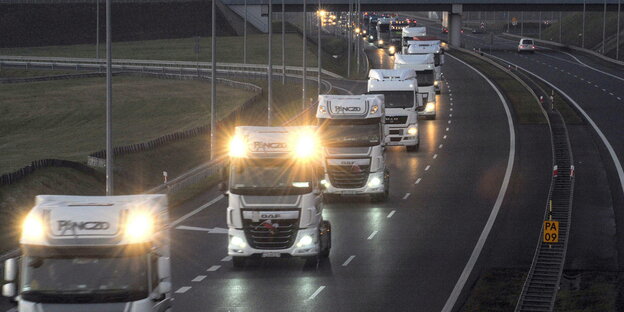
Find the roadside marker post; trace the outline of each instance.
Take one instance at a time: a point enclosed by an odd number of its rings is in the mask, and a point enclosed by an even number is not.
[[[559,221],[544,221],[543,236],[543,242],[551,244],[552,243],[558,243],[559,241]]]

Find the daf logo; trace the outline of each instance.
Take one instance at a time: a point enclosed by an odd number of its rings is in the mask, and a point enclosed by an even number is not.
[[[253,145],[253,149],[257,151],[259,150],[276,149],[283,149],[287,148],[287,147],[286,143],[276,143],[258,142],[254,142]]]
[[[276,219],[280,218],[281,215],[277,213],[273,213],[269,214],[261,214],[260,217],[262,219]]]
[[[59,235],[64,235],[66,231],[70,231],[74,233],[78,230],[84,231],[107,230],[110,228],[110,224],[108,222],[100,221],[74,222],[70,220],[57,220],[58,227],[58,231],[62,233]]]
[[[359,107],[351,107],[339,106],[335,106],[334,108],[337,113],[355,112],[357,112],[361,111],[361,108]]]
[[[354,165],[355,163],[355,161],[341,161],[341,165]]]

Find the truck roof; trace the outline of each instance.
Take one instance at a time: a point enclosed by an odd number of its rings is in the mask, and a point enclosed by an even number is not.
[[[416,74],[414,71],[405,69],[371,69],[368,76],[369,80],[386,81],[399,81],[412,80],[416,79]]]
[[[435,60],[434,58],[434,54],[397,54],[395,57],[395,69],[408,68],[412,68],[418,70],[423,70],[434,69]]]
[[[383,91],[412,91],[417,89],[416,72],[412,69],[373,69],[369,71],[368,92]]]
[[[20,243],[25,244],[51,246],[105,246],[120,245],[149,242],[153,239],[153,235],[147,235],[139,239],[130,239],[126,234],[125,228],[134,215],[147,216],[155,233],[168,225],[168,211],[167,196],[163,194],[145,194],[141,195],[111,196],[77,196],[55,195],[40,195],[36,197],[36,204],[27,215],[27,219],[38,220],[34,224],[42,227],[34,230],[44,231],[41,237],[35,237],[26,232],[33,229],[24,227]]]
[[[405,37],[413,37],[426,36],[427,32],[426,31],[426,27],[404,27],[402,31],[402,36]]]
[[[237,126],[235,129],[235,135],[245,139],[248,149],[247,158],[277,158],[290,157],[291,148],[289,142],[292,138],[293,133],[308,131],[312,132],[316,130],[316,126],[302,126],[280,127],[246,126]]]
[[[383,17],[378,19],[378,24],[388,24],[392,23],[393,19],[394,18]]]
[[[359,119],[380,118],[384,117],[384,96],[380,94],[364,94],[362,95],[319,95],[319,102],[316,116],[317,118],[336,119]]]
[[[429,44],[425,43],[418,43],[418,41],[409,41],[408,43],[409,45],[407,51],[408,54],[428,54],[430,53],[437,54],[441,52],[440,45]],[[415,42],[414,44],[411,42]]]

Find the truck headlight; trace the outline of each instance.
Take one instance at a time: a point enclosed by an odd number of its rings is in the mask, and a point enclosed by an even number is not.
[[[425,111],[427,112],[431,112],[435,111],[435,103],[433,102],[429,102],[426,104]]]
[[[368,186],[371,188],[375,188],[380,186],[381,184],[381,179],[378,177],[374,177],[369,181]]]
[[[313,244],[313,240],[312,236],[308,235],[304,235],[299,241],[297,244],[297,247],[300,248],[312,245]]]
[[[247,148],[246,143],[244,139],[238,136],[234,136],[231,140],[229,146],[229,153],[230,157],[240,158],[241,157],[245,157],[247,153]]]
[[[39,241],[43,239],[44,235],[44,225],[42,221],[39,217],[32,215],[28,215],[24,221],[22,227],[22,238],[26,239],[31,240]]]
[[[408,135],[413,136],[417,135],[418,131],[418,128],[415,126],[410,126],[407,131]]]
[[[125,233],[128,239],[132,241],[139,241],[146,240],[153,232],[154,222],[153,218],[150,213],[144,212],[138,212],[134,213],[130,213],[126,222],[125,229]]]
[[[378,45],[383,45],[384,43],[384,41],[383,40],[379,40],[378,43]]]
[[[436,86],[436,88],[439,84],[439,81],[435,80],[437,81],[434,81],[434,86]]]
[[[244,249],[246,247],[246,243],[245,240],[240,237],[236,236],[231,236],[230,241],[230,246],[236,248],[240,249]]]
[[[297,134],[294,139],[294,153],[296,158],[301,159],[309,159],[317,156],[318,148],[318,140],[315,134],[311,131],[304,131],[304,132]]]
[[[396,50],[397,49],[393,46],[390,46],[388,50],[390,54],[395,54]]]
[[[375,36],[371,35],[369,36],[370,40],[374,39],[374,37]]]

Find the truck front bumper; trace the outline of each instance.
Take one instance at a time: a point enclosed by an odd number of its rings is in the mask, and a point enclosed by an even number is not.
[[[302,229],[298,230],[297,236],[292,246],[286,249],[260,249],[252,248],[247,241],[244,231],[240,229],[230,228],[228,232],[229,236],[228,253],[229,256],[233,256],[248,257],[256,255],[263,257],[266,256],[274,257],[289,256],[314,256],[318,254],[320,249],[319,244],[318,229],[314,228]],[[304,245],[300,244],[305,235],[312,237],[312,243],[308,245]],[[235,240],[234,237],[238,237]]]

